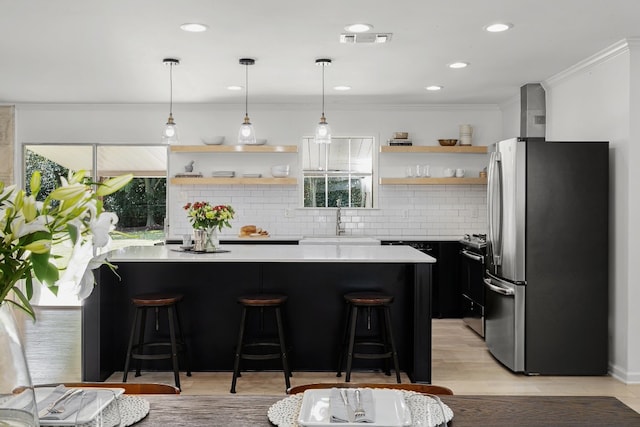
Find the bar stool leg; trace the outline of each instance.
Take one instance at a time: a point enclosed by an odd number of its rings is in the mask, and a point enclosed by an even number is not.
[[[339,349],[338,361],[337,366],[337,372],[336,377],[342,377],[342,369],[345,357],[348,344],[349,332],[349,320],[351,316],[351,311],[352,309],[351,304],[347,304],[347,308],[343,323],[343,334],[341,342]]]
[[[123,382],[127,382],[128,373],[130,365],[132,349],[133,349],[133,344],[135,337],[136,325],[137,327],[139,311],[136,307],[134,310],[134,317],[131,329],[130,335],[124,369],[123,376]]]
[[[147,308],[138,308],[141,312],[141,317],[139,333],[138,338],[138,344],[136,350],[141,354],[143,353],[144,345],[144,339],[146,326]],[[139,377],[141,375],[140,370],[141,372],[141,366],[142,360],[138,358],[136,361],[136,370],[135,377]]]
[[[354,350],[355,338],[358,311],[358,307],[354,305],[351,309],[351,317],[349,325],[350,329],[349,335],[349,339],[347,357],[347,362],[345,382],[350,382],[351,371],[352,367],[353,355]]]
[[[172,362],[174,374],[175,384],[178,389],[181,389],[180,384],[179,372],[178,363],[178,349],[176,340],[175,321],[174,317],[175,311],[175,305],[171,305],[168,309],[169,330],[171,346]]]
[[[185,341],[182,329],[182,324],[181,324],[179,311],[176,305],[175,317],[178,330],[179,338],[182,348],[184,351],[184,356],[186,368],[186,374],[189,378],[191,376],[190,361],[190,356],[188,348]]]
[[[383,353],[389,354],[389,357],[384,358],[384,371],[386,376],[391,376],[391,365],[390,361],[392,352],[388,338],[390,333],[387,326],[386,317],[380,317],[382,316],[386,316],[385,307],[378,307],[377,313],[378,315],[378,321],[380,325],[381,334],[380,338],[382,343]]]
[[[282,362],[286,386],[285,392],[291,387],[290,382],[291,372],[289,368],[285,338],[281,312],[281,310],[279,306],[275,308],[276,319],[278,331]]]
[[[391,315],[389,306],[384,306],[384,314],[386,325],[387,332],[391,345],[392,354],[393,358],[394,368],[396,372],[396,377],[397,383],[401,383],[400,373],[398,359],[393,334],[392,332]]]
[[[236,348],[234,363],[234,369],[230,393],[236,393],[235,386],[236,388],[237,377],[239,376],[240,368],[240,355],[242,351],[244,336],[245,324],[247,311],[246,307],[243,307],[241,317],[240,328],[238,338],[238,342]]]

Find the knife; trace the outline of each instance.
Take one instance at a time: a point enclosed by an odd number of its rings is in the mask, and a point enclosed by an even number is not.
[[[353,422],[354,418],[354,416],[353,409],[349,403],[346,391],[345,389],[340,389],[340,394],[345,405],[347,414],[348,421],[349,423]]]

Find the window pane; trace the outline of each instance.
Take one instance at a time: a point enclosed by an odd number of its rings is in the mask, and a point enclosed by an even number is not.
[[[344,207],[372,207],[373,161],[374,139],[370,137],[361,138],[338,137],[333,139],[331,144],[315,144],[312,138],[305,138],[303,142],[303,164],[304,178],[303,207],[335,207],[338,198]]]
[[[60,183],[60,176],[67,176],[69,171],[74,172],[81,170],[88,170],[91,174],[92,168],[93,148],[89,145],[81,145],[77,144],[69,145],[59,145],[25,145],[24,150],[25,160],[24,164],[25,178],[25,187],[28,192],[30,179],[34,171],[40,171],[42,177],[40,194],[38,196],[38,200],[44,200],[49,193]]]
[[[164,240],[164,221],[166,214],[166,194],[167,146],[99,145],[97,151],[98,179],[103,179],[128,173],[132,173],[135,177],[124,189],[109,196],[105,197],[105,208],[117,214],[119,218],[118,229],[128,234],[119,238],[129,239],[133,237],[144,240]]]

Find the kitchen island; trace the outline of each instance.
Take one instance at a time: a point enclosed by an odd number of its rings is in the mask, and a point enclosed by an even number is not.
[[[336,367],[345,314],[343,294],[351,291],[376,290],[394,295],[392,308],[393,328],[401,366],[413,382],[431,383],[431,267],[435,259],[408,246],[298,245],[222,245],[223,253],[195,253],[181,250],[178,245],[125,247],[113,252],[108,258],[117,268],[116,275],[105,265],[96,274],[98,285],[82,307],[82,378],[86,381],[103,381],[114,372],[123,370],[133,311],[130,299],[137,294],[151,292],[178,292],[184,295],[180,310],[183,330],[190,353],[191,370],[196,371],[231,371],[240,317],[240,306],[235,302],[239,295],[255,293],[283,293],[289,296],[284,310],[292,371],[334,371]],[[247,369],[280,369],[277,361],[259,361]],[[148,369],[170,370],[170,364],[165,361],[147,361],[144,366]],[[161,316],[159,325],[161,333],[166,322]],[[265,318],[265,328],[270,328],[270,318]],[[367,363],[363,360],[354,370]]]

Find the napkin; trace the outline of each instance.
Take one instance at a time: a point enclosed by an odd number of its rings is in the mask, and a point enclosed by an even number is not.
[[[82,393],[79,393],[60,403],[57,407],[64,404],[64,411],[59,413],[50,412],[39,419],[43,420],[59,420],[66,419],[77,412],[80,408],[80,405],[89,403],[97,397],[97,392],[93,391],[86,391]],[[63,385],[58,385],[47,397],[37,403],[38,411],[39,411],[45,408],[51,403],[64,394],[68,389]]]
[[[375,422],[375,407],[373,395],[373,390],[369,389],[360,389],[360,398],[363,409],[364,408],[366,415],[355,422],[353,415],[356,404],[355,389],[347,389],[331,388],[329,407],[330,415],[330,423],[347,423],[351,422],[366,423],[371,423]],[[348,404],[346,406],[341,395],[341,390],[346,393]]]

